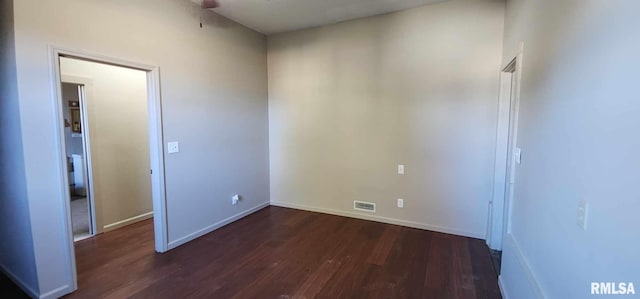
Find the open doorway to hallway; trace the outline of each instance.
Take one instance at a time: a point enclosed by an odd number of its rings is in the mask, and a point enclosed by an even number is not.
[[[153,217],[152,193],[151,189],[147,94],[147,80],[146,71],[60,56],[60,68],[63,115],[64,119],[66,156],[68,163],[70,204],[74,241],[112,230]]]
[[[84,97],[84,84],[80,84],[68,82],[62,82],[61,86],[62,94],[62,101],[64,124],[64,133],[66,149],[67,167],[72,221],[73,237],[74,241],[78,241],[84,239],[93,235],[95,230],[93,223],[93,206],[89,199],[88,177],[87,173],[88,169],[86,161],[86,154],[85,150],[86,146],[83,132],[85,117],[83,117]]]
[[[521,149],[517,147],[517,134],[518,130],[520,82],[522,65],[522,51],[523,47],[521,43],[519,54],[500,72],[500,93],[498,115],[498,123],[496,141],[496,149],[494,175],[493,197],[489,204],[489,219],[487,235],[487,244],[491,250],[491,255],[496,272],[499,276],[501,272],[503,239],[511,232],[511,211],[517,165],[521,163]]]
[[[57,119],[56,126],[60,176],[60,189],[64,215],[66,252],[70,283],[64,292],[69,293],[78,289],[77,265],[74,238],[74,217],[77,228],[81,226],[86,234],[86,226],[79,218],[84,217],[89,224],[89,236],[101,234],[148,219],[153,219],[153,229],[150,237],[154,240],[156,253],[168,251],[162,122],[159,67],[83,52],[50,47],[52,79]],[[79,131],[82,147],[83,161],[77,161],[80,171],[73,164],[73,150],[66,149],[73,146],[74,131]],[[75,200],[81,203],[85,196],[87,213],[80,209],[76,212],[72,206]],[[77,180],[73,175],[86,169],[86,178]],[[77,187],[79,181],[86,183],[83,188]]]

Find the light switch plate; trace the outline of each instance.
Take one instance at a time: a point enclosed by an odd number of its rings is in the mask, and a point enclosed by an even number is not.
[[[515,162],[518,164],[521,164],[522,158],[522,152],[521,148],[515,148],[514,154],[515,158]]]
[[[405,170],[405,166],[403,165],[398,165],[398,174],[404,174]]]
[[[168,142],[167,144],[167,148],[168,154],[179,153],[180,149],[179,148],[179,142]]]
[[[588,206],[589,208],[588,202],[584,200],[580,200],[579,203],[577,214],[577,224],[584,230],[588,229],[587,228]]]

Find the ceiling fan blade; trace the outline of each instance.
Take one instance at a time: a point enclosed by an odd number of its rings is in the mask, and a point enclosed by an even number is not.
[[[216,8],[220,6],[219,2],[216,0],[202,0],[202,8],[205,9],[209,9]]]

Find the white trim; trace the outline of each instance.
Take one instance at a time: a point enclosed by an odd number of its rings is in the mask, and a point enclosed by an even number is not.
[[[62,99],[60,64],[59,60],[60,54],[59,50],[49,45],[51,73],[51,89],[53,93],[53,97],[55,110],[55,126],[56,130],[58,164],[61,189],[61,194],[59,194],[63,206],[64,220],[64,227],[66,231],[63,235],[65,239],[65,257],[68,267],[66,271],[68,279],[67,284],[65,289],[65,293],[70,293],[77,290],[77,277],[73,234],[71,216],[68,168],[66,156],[66,145],[64,131]]]
[[[503,299],[510,299],[509,293],[510,294],[506,288],[504,280],[502,275],[501,274],[498,278],[498,285]]]
[[[519,52],[500,72],[498,115],[497,123],[492,198],[489,204],[489,213],[487,229],[487,245],[493,250],[502,250],[504,235],[511,232],[511,205],[513,190],[512,185],[515,173],[515,164],[512,157],[508,157],[511,147],[515,148],[517,143],[517,134],[522,66],[524,44],[520,43]],[[513,124],[514,132],[510,131]],[[514,119],[510,119],[513,114]],[[507,161],[511,159],[511,164]],[[506,169],[510,167],[510,172]],[[507,174],[511,175],[507,179]]]
[[[169,250],[173,249],[188,242],[198,238],[215,230],[240,219],[256,212],[270,205],[270,202],[265,202],[245,211],[239,213],[220,221],[206,227],[202,229],[173,241],[169,242],[168,247]]]
[[[271,201],[271,205],[276,206],[322,213],[347,217],[366,220],[403,226],[444,233],[468,237],[480,239],[486,238],[483,232],[472,232],[453,228],[434,225],[385,217],[375,215],[359,213],[347,211],[342,211],[305,205],[287,203],[283,202]]]
[[[516,60],[514,75],[516,76],[515,81],[516,81],[512,105],[515,105],[515,120],[513,121],[514,129],[512,137],[514,141],[509,146],[513,147],[513,151],[517,147],[519,120],[520,100],[522,76],[522,70],[524,55],[524,44],[522,41],[519,45],[519,51]],[[502,236],[512,233],[512,206],[514,189],[512,185],[512,188],[509,188],[509,193],[505,195],[505,201],[503,224],[504,222]],[[507,184],[515,185],[515,171],[516,173],[514,157],[512,155],[511,172]]]
[[[507,181],[506,177],[509,141],[510,110],[511,105],[512,83],[513,73],[504,69],[500,74],[500,91],[498,109],[498,119],[496,133],[496,141],[494,161],[494,169],[492,199],[490,202],[490,213],[487,236],[487,244],[491,249],[498,250],[502,249],[502,236],[504,216],[504,209],[505,193]]]
[[[153,217],[153,211],[146,213],[126,219],[110,224],[104,226],[103,228],[103,232],[106,232],[114,230],[118,228],[132,224],[138,222],[149,219]]]
[[[27,284],[23,281],[17,276],[12,273],[14,272],[9,271],[9,269],[5,267],[5,265],[0,264],[0,271],[14,283],[23,291],[32,298],[38,298],[37,292],[36,292]]]
[[[161,98],[160,79],[160,71],[158,67],[152,67],[147,73],[147,93],[149,100],[148,104],[149,139],[150,147],[152,196],[154,216],[155,250],[160,253],[168,251],[168,229],[167,206],[166,197],[164,147]]]
[[[519,273],[525,274],[524,275],[529,284],[530,288],[534,293],[533,295],[537,298],[545,299],[548,298],[544,293],[528,261],[523,254],[520,246],[518,242],[512,234],[506,234],[505,239],[505,245],[508,245],[512,251],[509,251],[515,256],[517,260],[515,265],[519,267]],[[507,298],[512,294],[507,292],[510,290],[508,286],[502,278],[501,274],[499,281],[502,280],[501,291],[503,288],[506,294],[508,295],[503,297]],[[515,277],[511,279],[518,279]]]
[[[68,289],[70,288],[69,284],[64,286],[60,287],[39,296],[40,299],[54,299],[59,298],[67,294],[68,294]]]
[[[100,232],[97,229],[97,221],[96,217],[97,215],[96,211],[97,209],[95,199],[95,193],[93,171],[93,163],[90,144],[91,144],[90,133],[90,129],[91,127],[89,123],[90,120],[88,112],[87,93],[87,85],[82,85],[77,89],[80,96],[79,103],[82,115],[82,125],[84,129],[82,131],[82,140],[85,166],[84,164],[87,181],[86,187],[87,185],[88,196],[91,218],[91,227],[90,234],[93,236]]]
[[[67,272],[69,280],[67,286],[46,293],[54,292],[61,295],[73,292],[77,289],[77,277],[70,210],[68,181],[63,118],[61,88],[60,84],[61,80],[59,56],[65,56],[92,61],[142,70],[147,73],[150,147],[150,164],[153,171],[151,175],[153,207],[155,216],[154,221],[155,247],[157,252],[165,252],[168,247],[167,232],[168,228],[166,214],[166,196],[164,164],[164,155],[162,133],[162,123],[160,85],[160,75],[158,67],[135,62],[132,62],[78,50],[66,49],[52,45],[48,45],[51,75],[51,89],[53,93],[57,147],[58,163],[61,191],[59,195],[63,205],[65,233],[65,256],[68,266]]]

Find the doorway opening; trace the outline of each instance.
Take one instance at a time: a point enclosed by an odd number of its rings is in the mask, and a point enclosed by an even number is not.
[[[70,199],[73,236],[74,241],[79,241],[95,235],[95,226],[93,214],[95,209],[91,197],[88,178],[90,169],[87,164],[87,153],[86,149],[88,145],[83,129],[88,127],[85,123],[86,119],[85,115],[85,85],[68,81],[73,81],[75,80],[63,80],[61,84],[63,115],[64,120],[65,142]]]
[[[489,203],[489,219],[487,235],[487,243],[490,249],[496,272],[499,276],[501,265],[501,256],[504,238],[510,233],[511,221],[511,205],[515,180],[516,165],[520,163],[521,152],[517,145],[517,135],[519,108],[520,74],[522,59],[522,44],[520,54],[511,61],[500,73],[500,90],[497,131],[493,196]]]
[[[75,258],[74,242],[78,241],[153,217],[155,252],[168,251],[161,110],[159,88],[159,68],[91,54],[55,48],[51,48],[52,75],[58,122],[57,121],[62,192],[61,196],[65,207],[65,224],[67,231],[67,252],[70,281],[68,292],[77,290],[77,276]]]
[[[65,134],[67,159],[71,161],[68,167],[71,198],[71,214],[75,240],[106,232],[153,217],[151,190],[147,95],[146,73],[140,70],[96,62],[64,57],[59,57],[63,106],[68,109],[62,113],[65,117]]]

